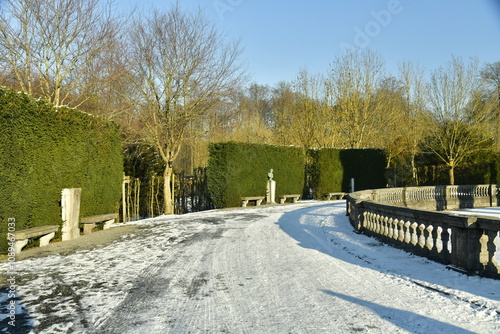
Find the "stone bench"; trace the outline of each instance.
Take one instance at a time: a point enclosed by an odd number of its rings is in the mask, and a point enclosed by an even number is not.
[[[47,225],[43,226],[39,226],[21,230],[18,230],[14,232],[8,232],[8,240],[10,236],[14,235],[15,239],[14,246],[15,253],[19,254],[24,246],[27,244],[29,239],[32,238],[40,237],[40,247],[47,246],[52,238],[53,238],[60,227],[59,225]]]
[[[338,199],[344,199],[342,198],[346,195],[345,194],[344,192],[334,192],[332,193],[328,193],[324,194],[327,200],[333,199],[334,197],[338,197]]]
[[[291,195],[280,195],[279,198],[280,204],[284,204],[286,200],[286,199],[290,198],[292,201],[292,203],[297,203],[298,199],[299,201],[300,195],[298,194],[293,194]]]
[[[89,233],[95,228],[96,224],[100,223],[104,223],[103,229],[109,229],[118,217],[118,213],[114,213],[110,214],[105,214],[92,216],[81,218],[80,222],[84,225],[83,232],[83,234],[87,234]]]
[[[251,197],[241,197],[242,205],[242,207],[246,207],[249,202],[254,201],[256,204],[256,206],[260,206],[265,197],[263,196],[255,196]]]

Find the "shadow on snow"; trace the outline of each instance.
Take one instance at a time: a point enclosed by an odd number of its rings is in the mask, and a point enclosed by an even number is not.
[[[494,300],[500,300],[500,296],[495,292],[496,288],[491,285],[491,290],[478,291],[475,284],[471,284],[467,276],[453,271],[443,270],[445,267],[439,264],[381,243],[380,241],[365,235],[355,233],[345,214],[345,202],[330,203],[328,204],[304,208],[285,213],[276,224],[302,247],[316,250],[345,262],[409,280],[418,280],[417,284],[425,287],[429,283],[429,288],[434,291],[432,284],[451,288],[477,295]],[[405,321],[411,313],[391,309],[352,297],[328,291],[323,292],[381,312],[390,313],[401,312],[402,318],[392,320],[397,325],[405,329]],[[405,260],[405,266],[396,267],[388,265],[392,258],[394,261]],[[495,280],[486,278],[474,277],[488,285],[497,284]],[[459,333],[470,333],[464,330],[450,325],[450,332]],[[333,219],[334,223],[326,227],[322,222]],[[416,260],[414,265],[421,268],[412,268],[409,261]],[[411,314],[413,318],[425,318],[416,314]],[[437,321],[426,317],[426,323]],[[335,208],[338,213],[332,213],[330,208]],[[444,290],[442,295],[448,295]]]
[[[415,330],[415,327],[419,327],[419,332],[426,330],[430,331],[430,332],[438,330],[443,333],[466,334],[474,333],[456,326],[410,312],[384,306],[354,297],[330,291],[331,290],[322,290],[322,292],[334,297],[339,298],[373,311],[382,318],[392,323],[402,329],[412,332]]]

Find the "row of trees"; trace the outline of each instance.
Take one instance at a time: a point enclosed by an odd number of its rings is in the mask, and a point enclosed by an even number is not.
[[[336,57],[325,75],[313,75],[302,69],[293,82],[282,82],[273,87],[255,84],[248,86],[239,41],[229,41],[201,11],[185,12],[177,5],[166,11],[152,10],[148,12],[120,13],[113,0],[3,0],[0,10],[0,84],[20,90],[58,105],[66,105],[111,119],[121,125],[124,145],[144,143],[155,147],[164,164],[166,213],[172,212],[170,178],[174,167],[188,170],[207,164],[207,142],[231,140],[303,146],[304,150],[314,147],[384,148],[389,153],[388,165],[405,164],[414,170],[418,159],[423,153],[430,153],[450,167],[450,183],[454,182],[454,167],[463,163],[479,150],[500,149],[498,128],[500,93],[500,63],[490,64],[480,70],[478,61],[453,58],[448,65],[427,75],[417,65],[403,63],[397,76],[387,75],[382,57],[369,49],[354,49]]]
[[[146,142],[154,146],[164,162],[164,182],[165,213],[173,213],[173,208],[170,193],[173,162],[178,156],[184,140],[194,134],[191,127],[203,115],[227,98],[233,89],[241,86],[243,82],[240,59],[241,49],[238,42],[228,42],[201,11],[190,13],[181,11],[177,4],[168,11],[153,10],[147,13],[117,15],[117,8],[112,0],[4,0],[0,15],[0,58],[2,83],[16,88],[59,105],[65,104],[107,117],[121,124],[124,132],[124,142]]]
[[[483,152],[498,152],[500,148],[500,62],[481,67],[477,59],[464,60],[453,56],[448,64],[428,73],[417,65],[407,62],[400,64],[398,75],[388,75],[384,68],[383,58],[377,53],[368,49],[354,49],[336,57],[326,75],[312,75],[305,70],[300,71],[295,80],[289,83],[281,83],[274,88],[253,84],[239,99],[234,117],[239,119],[228,135],[240,140],[254,140],[287,145],[299,145],[306,149],[314,147],[384,148],[388,156],[387,167],[397,166],[404,167],[411,171],[413,183],[418,185],[417,164],[445,164],[449,170],[449,183],[455,184],[455,167],[474,161]]]

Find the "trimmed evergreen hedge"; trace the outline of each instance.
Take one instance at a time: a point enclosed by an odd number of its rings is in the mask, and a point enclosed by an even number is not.
[[[267,176],[271,168],[276,182],[276,201],[279,195],[292,194],[302,194],[304,182],[304,168],[305,158],[302,148],[231,142],[215,143],[209,145],[208,182],[208,189],[217,208],[241,206],[241,197],[252,196],[266,196]]]
[[[309,170],[314,198],[321,199],[325,193],[334,192],[350,192],[350,179],[355,178],[355,190],[382,188],[386,186],[386,181],[384,176],[386,163],[386,157],[384,151],[379,149],[336,149],[324,148],[322,149],[313,149],[308,151],[309,160],[310,160]]]
[[[43,101],[33,99],[23,93],[19,93],[0,87],[0,252],[6,252],[6,242],[7,222],[9,218],[15,218],[16,230],[43,225],[61,224],[61,192],[63,188],[82,188],[80,217],[117,212],[120,198],[123,173],[120,133],[116,124],[80,111],[63,107],[55,107]]]

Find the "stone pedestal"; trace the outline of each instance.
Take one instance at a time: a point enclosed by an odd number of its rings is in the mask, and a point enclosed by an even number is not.
[[[276,186],[276,181],[272,180],[269,180],[267,183],[266,199],[267,203],[277,203],[275,202]]]
[[[67,188],[62,190],[62,198],[61,202],[62,210],[62,218],[63,222],[61,232],[62,230],[62,240],[64,241],[71,240],[80,236],[79,221],[80,204],[81,188]]]

